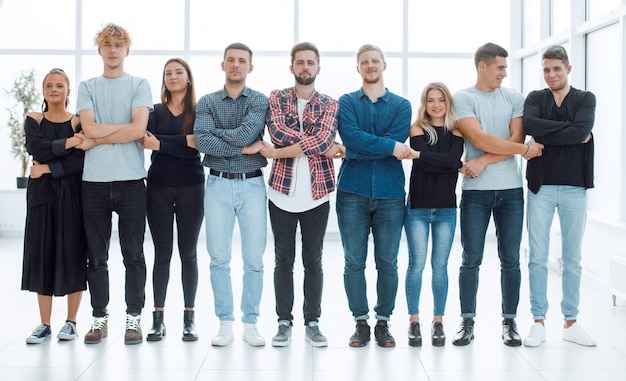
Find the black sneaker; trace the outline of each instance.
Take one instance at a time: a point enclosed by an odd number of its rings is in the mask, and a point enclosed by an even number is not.
[[[431,333],[432,345],[435,346],[444,346],[446,337],[444,331],[442,322],[433,322],[432,324]]]
[[[46,324],[41,324],[33,330],[31,335],[26,338],[26,344],[40,344],[45,340],[51,337],[52,332],[50,326]]]
[[[380,347],[395,347],[395,341],[392,335],[390,334],[387,321],[383,320],[379,320],[376,325],[374,334],[377,342]]]
[[[411,322],[410,325],[408,333],[408,342],[409,346],[416,347],[421,347],[422,345],[422,338],[421,334],[420,325],[418,322]]]
[[[365,346],[370,339],[370,328],[366,320],[357,320],[356,327],[354,334],[350,337],[349,346],[354,347],[361,347]]]

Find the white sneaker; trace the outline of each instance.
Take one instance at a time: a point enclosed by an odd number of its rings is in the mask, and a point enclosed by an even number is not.
[[[220,320],[220,327],[218,332],[216,336],[212,340],[211,344],[214,346],[225,346],[229,344],[233,341],[233,321]]]
[[[265,346],[265,340],[258,332],[255,324],[245,323],[243,325],[243,340],[251,346],[259,347],[261,346]]]
[[[528,347],[536,347],[541,345],[546,339],[546,330],[543,324],[539,323],[540,322],[535,322],[531,327],[529,334],[524,340],[524,345]]]
[[[597,342],[595,338],[588,334],[581,324],[575,323],[568,328],[564,328],[562,338],[565,341],[573,342],[580,345],[585,346],[596,346]]]

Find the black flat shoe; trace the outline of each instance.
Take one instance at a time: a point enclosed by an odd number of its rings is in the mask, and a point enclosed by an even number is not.
[[[474,338],[474,320],[470,318],[471,319],[464,319],[461,324],[459,330],[455,335],[453,339],[453,345],[458,346],[465,346],[471,343]]]
[[[502,325],[502,338],[505,345],[513,347],[521,346],[522,340],[520,336],[517,331],[516,323],[514,319],[504,319]]]

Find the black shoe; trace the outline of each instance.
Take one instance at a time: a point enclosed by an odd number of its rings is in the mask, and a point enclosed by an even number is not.
[[[505,345],[513,347],[519,346],[522,344],[522,340],[520,336],[517,331],[516,323],[514,319],[505,318],[502,323],[502,338]]]
[[[421,334],[420,325],[418,322],[411,322],[410,325],[408,333],[408,342],[409,346],[416,347],[421,347],[422,345],[422,338]]]
[[[395,341],[393,337],[390,333],[388,327],[388,322],[384,320],[378,320],[377,325],[376,323],[374,335],[378,345],[381,347],[395,347]]]
[[[185,341],[198,341],[198,335],[196,331],[194,320],[194,310],[184,310],[184,322],[182,340]]]
[[[370,328],[366,320],[357,320],[356,327],[354,334],[350,337],[349,346],[354,347],[361,347],[365,346],[370,339]]]
[[[444,346],[446,337],[444,332],[443,325],[441,322],[433,322],[432,325],[431,331],[432,345],[435,346]]]
[[[471,317],[463,320],[460,326],[459,330],[455,335],[453,341],[453,345],[458,346],[465,346],[471,343],[474,338],[474,321]]]
[[[160,341],[166,334],[166,329],[164,323],[164,311],[153,311],[153,325],[146,338],[147,341]]]

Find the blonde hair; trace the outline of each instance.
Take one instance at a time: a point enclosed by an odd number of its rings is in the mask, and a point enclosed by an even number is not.
[[[371,51],[375,51],[379,53],[383,62],[385,62],[384,54],[380,48],[374,45],[370,44],[366,44],[364,45],[363,45],[358,49],[356,58],[357,60],[357,64],[359,63],[359,59],[360,55],[366,52]]]
[[[100,31],[95,35],[94,40],[95,45],[99,47],[107,40],[118,41],[126,44],[128,48],[131,46],[132,41],[128,32],[126,29],[113,23],[109,23]]]
[[[457,128],[457,120],[453,108],[453,98],[447,86],[440,82],[431,82],[424,88],[421,95],[420,104],[417,115],[417,119],[413,124],[413,126],[419,126],[425,131],[428,136],[428,144],[433,145],[437,143],[438,137],[435,128],[433,127],[431,118],[427,111],[428,92],[432,90],[438,90],[442,92],[444,96],[446,105],[446,113],[444,117],[444,129],[451,132]]]

